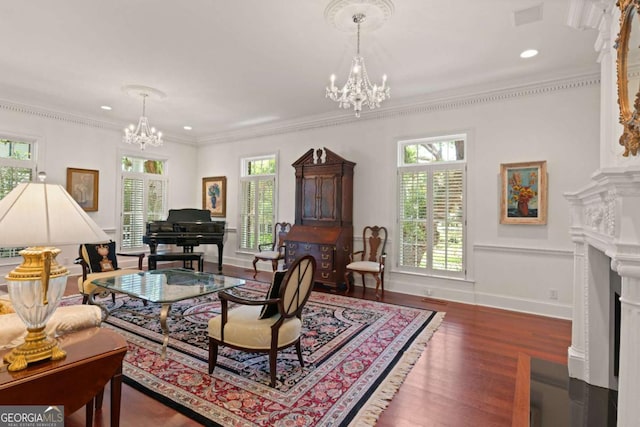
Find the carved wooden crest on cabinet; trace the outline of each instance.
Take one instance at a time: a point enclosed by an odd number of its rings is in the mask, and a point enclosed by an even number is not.
[[[317,267],[316,274],[316,281],[331,286],[338,287],[344,275],[344,270],[348,260],[348,254],[352,252],[353,232],[352,224],[353,218],[353,171],[355,163],[347,160],[324,147],[323,149],[311,149],[291,165],[295,168],[296,179],[295,206],[295,224],[287,236],[286,244],[287,248],[286,263],[290,264],[297,258],[303,255],[310,254],[316,258]]]
[[[352,226],[353,206],[353,171],[355,164],[326,149],[311,149],[291,165],[296,169],[296,201],[295,224],[302,225],[327,226]]]

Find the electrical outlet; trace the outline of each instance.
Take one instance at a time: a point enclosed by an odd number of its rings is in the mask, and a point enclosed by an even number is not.
[[[552,300],[557,300],[558,298],[558,291],[555,289],[550,289],[549,292],[549,298]]]

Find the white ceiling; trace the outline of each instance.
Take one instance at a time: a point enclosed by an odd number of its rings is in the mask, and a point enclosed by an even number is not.
[[[166,99],[147,101],[148,121],[168,135],[195,141],[244,127],[329,114],[351,114],[324,97],[329,75],[335,72],[338,83],[344,83],[355,48],[355,33],[340,32],[324,20],[324,11],[330,0],[107,0],[3,0],[0,4],[0,99],[71,113],[123,126],[136,121],[141,114],[141,100],[130,96],[121,89],[126,85],[147,85],[166,93]],[[386,72],[393,97],[382,106],[392,106],[471,86],[507,85],[596,71],[595,31],[580,31],[567,26],[570,0],[394,0],[395,12],[380,29],[362,34],[361,49],[372,81],[379,82]],[[513,12],[542,4],[542,21],[515,26]],[[521,50],[536,48],[541,54],[529,60],[518,58]],[[113,111],[101,111],[100,105],[112,105]],[[183,125],[193,126],[193,131],[182,130]]]

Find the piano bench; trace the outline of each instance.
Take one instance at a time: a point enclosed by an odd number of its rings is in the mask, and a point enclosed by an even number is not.
[[[159,252],[161,253],[149,254],[148,257],[148,270],[157,270],[157,261],[183,261],[183,268],[189,268],[193,269],[192,263],[197,260],[198,264],[198,271],[202,272],[204,265],[204,254],[201,252]]]

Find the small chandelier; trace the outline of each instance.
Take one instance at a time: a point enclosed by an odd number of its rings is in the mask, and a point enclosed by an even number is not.
[[[144,150],[148,144],[155,147],[163,145],[162,136],[162,132],[157,132],[154,127],[150,127],[146,115],[146,99],[150,94],[141,91],[140,95],[143,99],[142,115],[139,120],[137,127],[131,124],[124,130],[125,134],[123,138],[123,141],[130,144],[139,144],[141,149]]]
[[[353,21],[357,26],[357,51],[356,55],[353,59],[352,66],[347,81],[341,89],[335,86],[335,73],[330,76],[330,86],[326,88],[326,97],[334,101],[338,102],[339,106],[346,109],[353,106],[356,117],[360,117],[363,104],[369,105],[370,110],[380,106],[381,102],[390,97],[390,89],[386,84],[387,76],[383,74],[381,86],[371,84],[366,69],[364,59],[360,54],[360,25],[365,21],[366,17],[363,13],[353,14]]]

